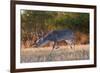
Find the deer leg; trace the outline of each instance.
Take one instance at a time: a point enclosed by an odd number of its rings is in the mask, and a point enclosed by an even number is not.
[[[54,49],[56,45],[56,42],[54,42],[52,50],[53,49]]]
[[[72,42],[69,40],[65,40],[66,44],[69,44],[71,49],[72,49]]]
[[[70,40],[70,43],[69,41],[71,49],[74,48],[75,48],[75,44],[74,40]]]
[[[75,50],[75,41],[73,39],[72,42],[74,48]]]
[[[66,45],[68,46],[68,40],[65,40]]]
[[[58,42],[56,42],[56,48],[54,49],[58,49],[59,47]]]
[[[48,60],[52,53],[56,45],[56,42],[54,42],[52,49],[49,54],[48,53],[47,60]]]
[[[69,41],[70,47],[72,50],[73,46],[72,47],[73,43],[72,41]]]

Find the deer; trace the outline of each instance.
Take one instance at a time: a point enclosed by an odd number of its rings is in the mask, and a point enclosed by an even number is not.
[[[48,60],[49,58],[49,57],[52,53],[54,49],[58,49],[59,48],[57,42],[64,41],[67,43],[65,44],[69,44],[71,49],[72,49],[72,45],[74,44],[75,37],[75,35],[73,31],[69,29],[65,29],[61,30],[55,30],[51,31],[45,35],[41,37],[37,40],[36,39],[36,44],[35,42],[36,46],[34,47],[38,47],[46,45],[48,42],[53,42],[52,50],[51,51],[47,57]],[[74,45],[74,46],[75,46],[76,45]],[[56,46],[58,47],[55,47]]]
[[[54,43],[52,49],[56,48],[54,47],[57,46],[57,42],[64,41],[67,43],[65,44],[69,44],[72,49],[72,45],[74,44],[75,36],[73,31],[69,29],[64,29],[62,30],[55,30],[51,31],[45,35],[41,37],[37,40],[36,41],[35,45],[36,43],[36,47],[44,46],[45,45],[49,42],[53,42]],[[56,49],[59,48],[58,46]]]

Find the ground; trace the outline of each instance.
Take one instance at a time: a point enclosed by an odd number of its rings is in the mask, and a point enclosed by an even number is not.
[[[30,62],[28,63],[33,62],[40,62],[55,61],[64,61],[79,60],[85,60],[89,59],[89,45],[76,45],[72,48],[71,48],[68,46],[60,46],[60,48],[56,49],[55,48],[52,52],[52,47],[47,47],[33,48],[29,48],[21,49],[21,63],[26,63]]]

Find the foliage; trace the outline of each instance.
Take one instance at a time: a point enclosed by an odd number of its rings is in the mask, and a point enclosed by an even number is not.
[[[21,22],[22,30],[24,31],[31,32],[29,31],[36,32],[36,31],[39,32],[41,30],[45,31],[48,30],[61,29],[68,28],[76,30],[76,29],[80,31],[88,33],[89,31],[89,14],[87,13],[82,13],[66,12],[62,12],[46,11],[36,11],[26,10],[22,10],[21,15]]]
[[[43,11],[27,10],[21,10],[21,34],[22,39],[20,40],[25,40],[25,37],[29,39],[30,36],[33,35],[38,35],[42,33],[44,34],[50,32],[48,31],[63,29],[73,29],[71,30],[76,31],[87,34],[88,36],[89,34],[89,13],[83,13],[67,12],[62,12],[58,11],[60,12],[54,11]]]

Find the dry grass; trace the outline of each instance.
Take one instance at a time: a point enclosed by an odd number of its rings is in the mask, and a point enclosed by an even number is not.
[[[35,62],[39,62],[54,61],[62,61],[77,60],[84,60],[89,59],[89,45],[74,45],[76,46],[72,48],[72,49],[68,47],[70,46],[65,47],[67,46],[62,46],[58,49],[54,49],[51,54],[52,47],[48,47],[42,48],[44,47],[37,48],[33,48],[21,49],[21,63]]]

